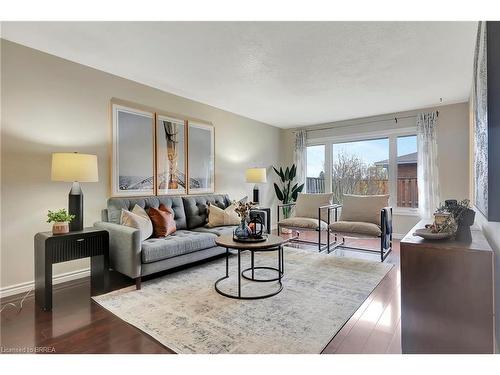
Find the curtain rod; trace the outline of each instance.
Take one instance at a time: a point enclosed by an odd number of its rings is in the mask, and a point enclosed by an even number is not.
[[[416,115],[411,115],[407,116],[395,117],[392,118],[375,120],[350,124],[343,125],[337,126],[331,126],[319,128],[311,128],[299,129],[300,130],[304,130],[307,132],[326,130],[333,129],[355,126],[367,124],[371,124],[380,122],[395,121],[396,125],[398,122],[398,120],[404,119],[415,118],[418,116]],[[439,111],[436,111],[437,117],[439,117]],[[297,133],[298,130],[294,130],[293,133]]]

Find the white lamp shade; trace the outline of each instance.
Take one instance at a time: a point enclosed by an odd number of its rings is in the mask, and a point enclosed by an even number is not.
[[[72,182],[76,181],[81,182],[98,182],[98,170],[97,157],[96,155],[73,153],[52,153],[52,160],[51,177],[52,181],[59,181]]]
[[[267,182],[266,169],[264,168],[251,168],[246,170],[246,182],[249,183],[265,183]]]

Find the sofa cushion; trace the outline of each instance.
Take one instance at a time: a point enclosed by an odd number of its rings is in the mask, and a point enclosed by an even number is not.
[[[210,204],[209,202],[208,209],[208,221],[206,225],[208,227],[215,227],[231,225],[238,225],[241,220],[239,216],[236,212],[236,204],[234,203],[230,205],[224,209],[220,208],[216,205]]]
[[[373,223],[373,224],[380,225],[381,212],[382,208],[388,206],[389,195],[349,195],[345,194],[343,197],[343,204],[339,221],[349,221]]]
[[[212,233],[205,233],[183,230],[179,230],[174,233],[164,238],[152,238],[147,240],[142,243],[142,248],[141,255],[143,263],[149,263],[170,258],[204,249],[210,248],[215,246],[215,241],[216,235]]]
[[[365,222],[343,221],[339,221],[334,223],[330,224],[330,228],[334,233],[359,234],[370,236],[377,237],[381,235],[381,229],[378,225],[371,223]]]
[[[300,217],[293,217],[285,219],[281,220],[278,224],[283,227],[311,229],[318,230],[318,218]],[[320,221],[321,230],[327,230],[327,223],[322,220]]]
[[[228,207],[231,203],[228,196],[226,195],[208,194],[210,195],[190,196],[184,196],[182,199],[186,216],[186,223],[187,229],[192,229],[198,227],[203,226],[207,223],[208,207],[208,203],[212,204],[222,209]]]
[[[296,203],[295,212],[295,216],[300,217],[306,217],[311,218],[318,219],[318,209],[319,207],[332,204],[333,200],[333,193],[317,194],[299,193]],[[322,219],[326,221],[328,213],[328,209],[323,209],[321,215]]]
[[[205,233],[210,233],[218,235],[216,236],[227,235],[232,235],[234,230],[237,226],[219,226],[217,227],[200,227],[192,229],[192,231],[200,232]]]
[[[145,209],[151,207],[158,208],[162,202],[167,207],[171,208],[174,212],[174,221],[175,219],[177,229],[186,229],[186,219],[183,202],[181,197],[167,196],[152,196],[150,197],[113,197],[108,199],[107,204],[108,209],[107,214],[109,222],[120,224],[120,220],[121,210],[123,209],[131,211],[135,204]]]
[[[176,231],[176,227],[174,218],[174,214],[171,208],[168,208],[161,203],[158,209],[151,207],[147,208],[147,212],[153,224],[153,234],[156,238],[168,236]]]
[[[142,242],[153,235],[153,227],[152,222],[145,210],[141,206],[135,205],[131,211],[123,209],[121,211],[120,224],[126,226],[140,230],[140,236]]]

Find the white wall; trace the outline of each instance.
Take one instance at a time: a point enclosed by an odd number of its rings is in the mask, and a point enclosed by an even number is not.
[[[415,118],[398,120],[398,124],[393,120],[385,122],[377,122],[378,120],[399,117],[413,116],[420,112],[426,112],[439,109],[438,128],[438,160],[440,180],[441,199],[453,198],[462,199],[469,196],[469,120],[468,103],[459,103],[435,108],[426,108],[390,114],[317,125],[308,128],[316,128],[332,127],[333,129],[310,132],[308,136],[316,138],[329,137],[341,137],[377,131],[411,127],[417,127]],[[293,163],[294,129],[282,130],[281,156],[283,165]],[[394,231],[398,234],[406,234],[419,220],[419,216],[394,215]]]
[[[100,218],[100,210],[105,207],[109,192],[109,151],[111,138],[109,113],[110,99],[114,97],[163,110],[209,121],[214,124],[216,137],[216,191],[237,198],[251,194],[252,186],[244,181],[245,169],[252,166],[270,167],[280,162],[280,129],[209,106],[180,97],[6,41],[1,39],[1,112],[1,169],[2,182],[0,284],[3,292],[16,290],[12,286],[31,282],[34,278],[33,255],[33,236],[36,232],[50,230],[50,225],[45,222],[47,210],[66,207],[70,184],[50,181],[50,161],[52,152],[72,151],[98,155],[100,182],[83,184],[85,199],[85,225],[90,226]],[[269,182],[261,188],[262,201],[266,207],[275,203],[272,184],[274,176],[268,168]],[[55,274],[71,272],[88,267],[88,259],[55,266]]]

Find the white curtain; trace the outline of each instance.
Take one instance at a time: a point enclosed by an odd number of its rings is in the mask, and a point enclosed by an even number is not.
[[[306,158],[307,136],[307,132],[304,130],[300,130],[296,132],[295,140],[294,157],[294,163],[297,168],[296,178],[299,185],[306,182]]]
[[[437,112],[432,112],[428,113],[420,113],[417,117],[417,132],[418,162],[417,166],[419,210],[421,218],[430,218],[434,212],[440,205],[439,186],[439,179],[437,153]]]

